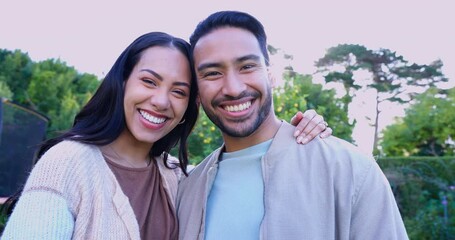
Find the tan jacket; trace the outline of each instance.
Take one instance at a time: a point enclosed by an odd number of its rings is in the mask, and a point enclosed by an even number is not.
[[[262,167],[264,186],[264,204],[265,214],[260,227],[260,239],[396,239],[407,239],[407,235],[389,183],[374,160],[361,154],[350,144],[340,139],[333,137],[326,139],[317,138],[306,145],[298,145],[292,136],[295,128],[287,123],[282,123],[268,151],[262,158]],[[195,239],[204,239],[205,214],[207,198],[217,171],[217,163],[222,147],[207,157],[200,165],[195,168],[189,176],[181,181],[177,200],[177,211],[180,225],[179,230],[180,239],[190,240]]]

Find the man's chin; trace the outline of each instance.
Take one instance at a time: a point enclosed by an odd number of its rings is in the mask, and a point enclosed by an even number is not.
[[[225,125],[219,127],[223,133],[231,137],[239,137],[237,138],[243,137],[247,137],[251,135],[255,130],[255,127],[250,125],[251,124],[246,124],[243,122],[239,122],[235,124],[228,124],[230,125],[224,124]]]

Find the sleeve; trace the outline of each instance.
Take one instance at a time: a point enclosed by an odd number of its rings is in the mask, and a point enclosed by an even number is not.
[[[352,239],[408,239],[406,231],[398,208],[389,183],[382,171],[375,161],[371,159],[372,163],[366,170],[354,197],[353,204],[352,221],[350,233]]]
[[[10,217],[7,223],[2,236],[1,239],[58,239],[71,239],[74,226],[74,219],[67,205],[66,200],[56,193],[54,192],[34,190],[35,191],[28,191],[21,196]]]

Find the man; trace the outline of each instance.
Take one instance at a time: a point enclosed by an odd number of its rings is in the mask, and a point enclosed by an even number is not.
[[[271,92],[272,82],[269,74],[266,35],[260,22],[246,13],[227,11],[213,14],[199,24],[190,39],[193,50],[195,67],[200,93],[200,101],[207,115],[222,131],[224,145],[210,155],[180,183],[177,204],[180,239],[407,239],[407,235],[388,181],[372,158],[365,157],[350,144],[334,137],[323,139],[318,138],[305,145],[298,145],[292,137],[294,128],[274,115]]]

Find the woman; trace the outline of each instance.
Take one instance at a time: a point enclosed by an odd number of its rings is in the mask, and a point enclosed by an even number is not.
[[[178,231],[174,203],[179,177],[186,172],[188,161],[186,141],[197,119],[198,107],[196,100],[197,88],[193,71],[189,44],[183,40],[164,33],[153,32],[141,36],[123,51],[103,81],[95,94],[76,117],[72,128],[62,136],[46,141],[38,151],[39,160],[32,172],[15,207],[4,232],[3,239],[106,239],[176,239]],[[179,142],[178,160],[167,154]],[[314,118],[310,130],[321,131],[313,126],[320,122],[320,118]]]

